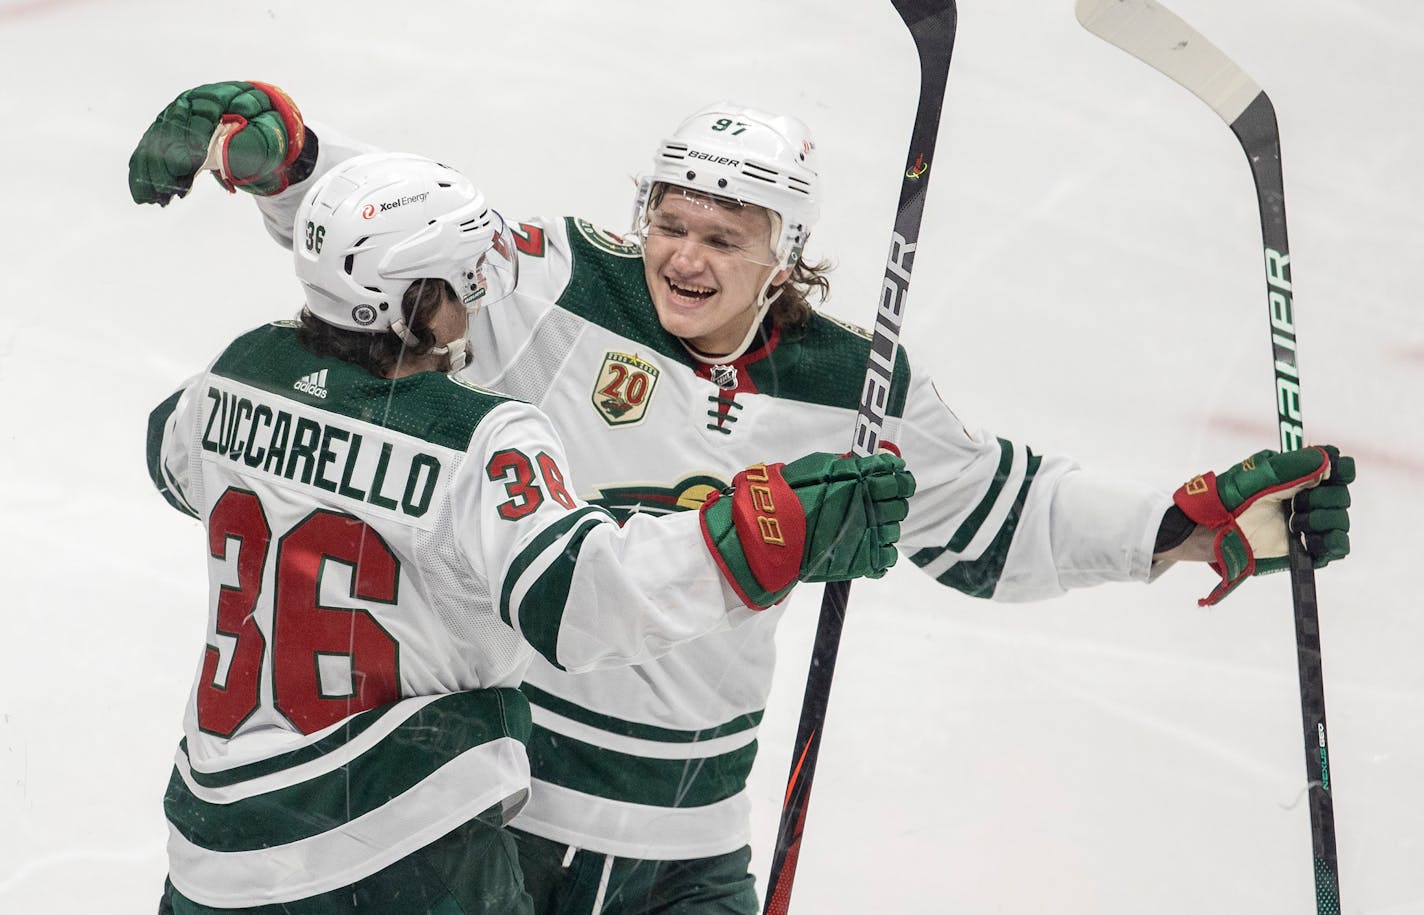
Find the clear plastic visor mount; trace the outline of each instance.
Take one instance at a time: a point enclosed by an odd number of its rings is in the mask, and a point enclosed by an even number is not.
[[[460,298],[466,310],[466,330],[464,334],[444,344],[430,348],[427,352],[434,355],[449,355],[451,364],[449,374],[459,373],[473,356],[473,345],[467,336],[481,307],[499,302],[513,293],[518,282],[518,255],[512,231],[498,212],[492,212],[495,223],[490,246],[477,260],[472,270],[457,266],[447,280],[454,289],[468,289],[473,279],[473,290]],[[418,347],[420,342],[403,319],[395,319],[390,327],[408,347]]]

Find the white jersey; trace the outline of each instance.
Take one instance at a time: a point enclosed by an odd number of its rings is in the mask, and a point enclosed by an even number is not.
[[[477,352],[467,372],[479,382],[540,406],[574,449],[569,455],[582,497],[624,518],[690,510],[750,462],[793,459],[811,451],[843,452],[850,437],[869,348],[869,335],[818,314],[804,330],[772,329],[750,352],[726,365],[703,365],[661,327],[649,298],[639,248],[578,219],[531,220],[519,226],[520,274],[516,295],[482,312],[471,333]],[[746,626],[705,636],[635,668],[572,674],[536,658],[522,688],[532,704],[532,795],[515,826],[556,841],[624,857],[683,859],[731,852],[749,842],[749,802],[744,791],[775,663],[772,632],[782,608],[774,606]],[[939,581],[968,594],[1002,600],[1036,599],[1107,581],[1148,580],[1156,528],[1171,499],[1156,489],[1083,471],[1068,458],[1035,454],[1021,445],[965,429],[902,350],[889,414],[903,420],[892,438],[918,481],[899,544],[908,557]],[[290,244],[290,220],[303,190],[260,201],[272,235]],[[321,127],[319,171],[362,148]]]
[[[172,505],[204,522],[210,585],[208,632],[165,805],[170,824],[170,879],[186,897],[211,906],[244,907],[303,898],[360,880],[493,807],[513,814],[528,795],[529,706],[517,688],[535,655],[556,670],[576,671],[649,660],[669,646],[754,617],[724,582],[693,514],[618,525],[605,509],[577,500],[559,439],[537,409],[436,372],[382,380],[349,363],[313,355],[298,344],[295,324],[280,321],[241,336],[199,377],[156,409],[150,421],[150,473]]]

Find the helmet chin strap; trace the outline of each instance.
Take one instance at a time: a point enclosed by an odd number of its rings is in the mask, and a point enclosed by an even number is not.
[[[456,374],[465,367],[472,355],[473,346],[469,339],[463,335],[443,345],[434,347],[420,353],[424,355],[448,356],[450,364],[447,374]],[[421,341],[410,331],[404,320],[397,319],[391,322],[391,329],[408,346],[418,350]]]
[[[467,338],[462,336],[431,352],[443,352],[449,355],[450,365],[447,374],[453,375],[461,371],[468,362],[472,354],[472,344]]]
[[[776,275],[799,259],[799,251],[793,249],[785,251],[759,288],[755,314],[742,340],[729,352],[722,354],[707,354],[698,350],[685,340],[680,341],[695,359],[706,364],[725,364],[733,361],[745,353],[755,338],[771,306],[782,294],[784,284],[770,291],[772,280]],[[768,210],[773,238],[779,237],[782,225],[781,218],[776,212]],[[785,282],[791,282],[789,274]]]
[[[758,294],[758,305],[746,333],[740,342],[730,351],[720,354],[710,354],[702,352],[690,344],[687,340],[679,338],[690,354],[699,361],[706,364],[725,364],[733,361],[745,353],[755,338],[771,306],[781,294],[783,290],[779,287],[767,295],[771,280],[777,271],[774,270],[763,284]]]

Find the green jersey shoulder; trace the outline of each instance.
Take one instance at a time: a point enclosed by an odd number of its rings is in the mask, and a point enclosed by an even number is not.
[[[252,330],[231,343],[214,364],[212,373],[313,407],[392,430],[456,450],[466,449],[478,424],[492,409],[514,399],[439,372],[423,372],[396,379],[376,377],[361,367],[337,358],[313,354],[298,342],[299,323],[280,320]]]

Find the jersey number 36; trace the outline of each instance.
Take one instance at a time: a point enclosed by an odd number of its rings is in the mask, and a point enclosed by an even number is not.
[[[306,735],[355,713],[399,699],[398,645],[367,610],[320,606],[319,583],[327,561],[350,566],[352,599],[393,605],[396,598],[399,564],[394,554],[374,529],[352,515],[316,509],[273,543],[270,525],[256,493],[231,487],[215,503],[208,522],[209,548],[214,559],[231,562],[228,552],[236,539],[236,586],[222,585],[217,599],[216,634],[235,640],[225,676],[219,676],[221,653],[216,647],[207,647],[197,694],[197,720],[202,731],[228,737],[259,707],[264,654],[269,649],[254,614],[264,579],[265,566],[275,551],[276,572],[272,632],[272,697],[277,710]],[[324,690],[322,667],[349,672],[350,689],[333,695]]]

